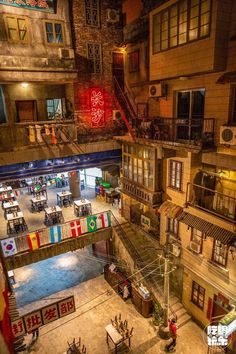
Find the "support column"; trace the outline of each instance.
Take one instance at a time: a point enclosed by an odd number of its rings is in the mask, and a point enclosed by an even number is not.
[[[81,197],[80,180],[79,172],[77,171],[72,171],[68,173],[69,178],[69,182],[70,190],[74,199],[77,199]]]

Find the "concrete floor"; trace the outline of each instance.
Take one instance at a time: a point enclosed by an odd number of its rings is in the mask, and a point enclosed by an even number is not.
[[[47,301],[43,300],[20,309],[20,315],[50,303],[50,298],[53,303],[53,301],[73,294],[75,298],[76,312],[47,325],[41,328],[39,332],[39,337],[30,353],[47,354],[61,354],[66,352],[67,346],[67,342],[72,342],[74,337],[78,341],[80,336],[85,347],[86,346],[88,354],[102,354],[115,353],[111,344],[107,347],[105,327],[117,315],[121,314],[123,319],[128,320],[129,328],[134,327],[130,353],[137,354],[158,354],[164,352],[164,348],[167,342],[159,338],[157,334],[157,328],[153,326],[151,319],[146,319],[139,314],[130,300],[124,302],[122,298],[115,294],[102,275],[74,287],[52,295]],[[177,354],[206,354],[207,350],[203,332],[195,323],[190,322],[178,330],[179,338],[178,336],[176,351]],[[121,347],[118,352],[123,353],[128,352],[127,347]]]

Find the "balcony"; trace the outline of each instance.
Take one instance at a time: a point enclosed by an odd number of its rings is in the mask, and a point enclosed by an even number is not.
[[[159,206],[162,202],[162,193],[160,192],[153,192],[148,190],[143,187],[138,185],[131,181],[123,177],[121,181],[122,184],[121,191],[126,194],[134,198],[142,203],[147,204],[153,207]]]
[[[236,223],[236,198],[216,191],[196,184],[191,184],[189,183],[187,187],[187,204],[194,207],[204,210],[232,222]]]
[[[149,28],[149,24],[148,17],[144,17],[136,20],[131,23],[126,25],[123,30],[124,38],[124,43],[134,43],[139,40],[142,40],[148,38]]]
[[[16,123],[13,125],[4,125],[0,126],[0,139],[1,143],[0,148],[0,152],[13,151],[26,147],[30,148],[34,148],[40,146],[46,146],[58,144],[62,144],[71,143],[76,140],[76,128],[74,120],[69,121],[63,121],[42,121],[23,123]],[[35,139],[34,143],[30,137],[30,131],[29,127],[33,128]],[[57,139],[53,141],[52,137],[53,129]],[[36,134],[40,131],[41,138]],[[46,125],[49,128],[46,132]]]
[[[149,119],[144,121],[140,121],[137,125],[136,130],[136,137],[158,141],[179,143],[187,144],[201,147],[205,149],[214,147],[214,118],[197,119],[175,118],[167,118],[159,117],[157,118]]]

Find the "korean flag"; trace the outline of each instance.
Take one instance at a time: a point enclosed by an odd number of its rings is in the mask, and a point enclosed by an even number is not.
[[[7,239],[1,240],[1,245],[4,257],[5,257],[11,256],[17,254],[17,250],[15,242],[15,239],[12,237]]]

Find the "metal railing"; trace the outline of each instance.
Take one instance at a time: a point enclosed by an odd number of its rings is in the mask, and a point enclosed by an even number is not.
[[[189,143],[196,145],[201,145],[204,147],[212,147],[214,144],[214,122],[215,122],[214,118],[195,118],[191,119],[181,118],[173,118],[157,117],[152,119],[147,119],[144,121],[140,120],[138,125],[136,129],[136,136],[139,138],[144,138],[154,140],[159,140],[164,141]]]
[[[231,221],[236,222],[236,197],[230,196],[220,192],[195,184],[188,183],[187,188],[187,197],[186,202],[190,205],[205,210],[209,211],[216,215],[224,218]],[[236,195],[236,191],[231,192]]]

